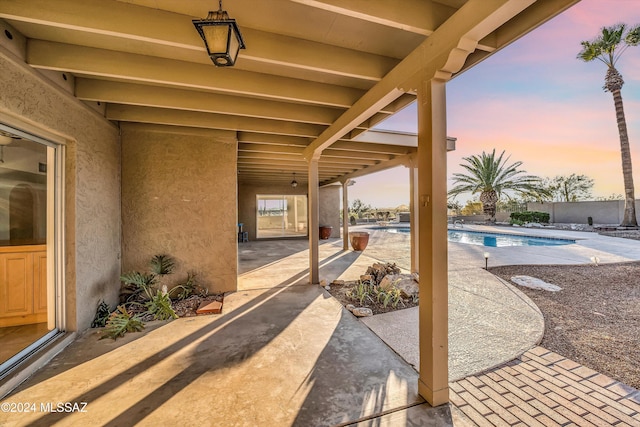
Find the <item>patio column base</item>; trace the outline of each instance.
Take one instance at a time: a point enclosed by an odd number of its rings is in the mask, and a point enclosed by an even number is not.
[[[421,396],[433,407],[439,406],[445,404],[449,402],[449,387],[435,391],[431,390],[422,380],[418,380],[418,391]]]

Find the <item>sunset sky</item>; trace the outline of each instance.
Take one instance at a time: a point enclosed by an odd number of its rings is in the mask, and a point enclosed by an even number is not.
[[[448,135],[457,138],[456,151],[448,153],[448,176],[459,171],[462,158],[494,149],[499,152],[505,149],[513,161],[523,161],[523,168],[530,174],[546,177],[575,173],[587,175],[595,180],[594,197],[623,193],[619,140],[612,95],[602,90],[606,66],[598,61],[586,63],[576,59],[581,40],[590,40],[597,36],[601,27],[623,22],[632,25],[640,24],[640,0],[583,0],[577,5],[451,81],[447,86]],[[622,92],[634,167],[635,196],[640,198],[640,46],[629,48],[616,66],[626,80]],[[409,202],[408,170],[402,167],[356,179],[356,184],[349,189],[349,200],[359,199],[375,207],[394,207]],[[381,124],[379,128],[417,132],[416,106],[412,105]],[[465,202],[471,196],[459,196],[458,201]]]

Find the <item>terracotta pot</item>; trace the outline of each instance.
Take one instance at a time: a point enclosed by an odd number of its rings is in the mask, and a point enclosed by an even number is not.
[[[350,242],[352,247],[354,251],[363,251],[367,246],[369,239],[369,232],[349,232]]]
[[[319,235],[320,239],[325,240],[329,239],[331,236],[332,231],[333,227],[329,226],[320,226],[319,229]]]

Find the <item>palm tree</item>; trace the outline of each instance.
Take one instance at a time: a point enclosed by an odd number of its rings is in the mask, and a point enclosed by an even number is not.
[[[607,67],[604,90],[612,93],[615,107],[620,141],[625,193],[625,205],[624,216],[621,226],[637,227],[637,222],[635,210],[635,201],[631,159],[627,129],[621,93],[621,89],[624,83],[622,76],[615,67],[616,63],[624,52],[630,46],[637,46],[640,41],[640,26],[636,26],[627,30],[627,26],[623,24],[618,24],[608,27],[602,27],[600,35],[592,41],[581,41],[582,48],[577,57],[585,62],[589,62],[597,59],[604,63]]]
[[[503,194],[509,196],[510,192],[526,196],[533,196],[537,197],[546,192],[541,186],[541,178],[530,175],[525,175],[526,171],[517,169],[523,164],[519,161],[507,165],[509,158],[503,159],[504,151],[496,158],[495,149],[489,154],[484,152],[480,155],[475,155],[463,158],[466,163],[460,164],[468,173],[453,173],[454,187],[448,192],[449,196],[456,196],[462,193],[480,194],[484,214],[489,216],[491,221],[495,221],[496,205]]]

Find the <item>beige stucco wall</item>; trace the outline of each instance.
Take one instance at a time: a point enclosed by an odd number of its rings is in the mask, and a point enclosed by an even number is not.
[[[320,188],[319,195],[320,202],[319,205],[319,225],[327,225],[333,227],[331,237],[340,238],[340,208],[341,204],[340,195],[340,185],[333,185]]]
[[[592,217],[594,224],[620,224],[624,217],[624,201],[619,200],[615,201],[593,201],[571,202],[533,203],[527,203],[528,210],[535,211],[546,212],[550,214],[550,222],[559,223],[571,223],[586,224],[588,221],[588,217]],[[640,201],[636,199],[636,211],[640,213]]]
[[[83,330],[90,326],[99,300],[104,299],[114,307],[119,290],[120,260],[120,149],[118,129],[112,124],[72,96],[58,88],[18,58],[0,48],[0,112],[7,122],[22,123],[39,136],[55,134],[66,140],[65,175],[65,238],[66,250],[65,257],[67,324],[67,330]]]
[[[236,239],[237,215],[236,192],[237,171],[236,166],[237,141],[233,132],[195,131],[182,131],[177,127],[122,126],[122,216],[123,238],[123,271],[148,271],[149,260],[156,254],[168,254],[176,260],[176,272],[166,280],[171,284],[184,280],[188,271],[196,272],[198,281],[214,292],[235,291],[237,282],[237,243]]]

